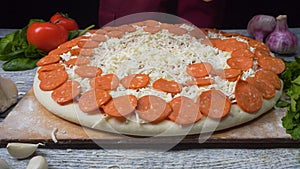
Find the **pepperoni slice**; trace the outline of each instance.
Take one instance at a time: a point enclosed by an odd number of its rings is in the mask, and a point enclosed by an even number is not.
[[[41,67],[38,71],[38,79],[41,80],[47,80],[47,79],[52,77],[54,74],[62,72],[65,72],[65,67],[59,64],[50,64],[52,65],[48,65]]]
[[[81,48],[91,49],[96,48],[98,47],[99,43],[98,41],[95,41],[91,39],[82,39],[84,40],[80,40],[78,43],[78,47]]]
[[[173,25],[176,27],[180,27],[184,24],[182,23],[178,23]],[[191,24],[190,26],[192,26]]]
[[[272,71],[277,74],[278,74],[282,73],[285,69],[285,64],[283,60],[279,58],[273,57],[259,57],[258,60],[258,65],[263,68],[261,69]]]
[[[160,31],[162,29],[159,27],[154,27],[148,26],[142,29],[145,30],[143,31],[150,33],[150,34],[154,34]]]
[[[166,23],[161,23],[160,26],[161,29],[167,29],[175,27],[175,25]]]
[[[113,90],[117,88],[119,84],[119,78],[114,74],[106,74],[104,75],[98,76],[93,80],[90,81],[90,85],[93,86],[95,87],[93,88],[97,88],[108,91],[111,90]]]
[[[223,79],[225,79],[229,81],[234,81],[238,79],[238,78],[242,73],[243,72],[239,69],[229,68],[225,69],[222,69],[214,70],[214,73],[218,76]]]
[[[191,99],[187,97],[183,96],[179,96],[179,97],[174,98],[170,103],[171,106],[173,111],[171,113],[168,117],[170,120],[178,124],[183,125],[187,125],[192,124],[200,120],[202,116],[201,112],[200,112],[196,103]]]
[[[91,29],[87,31],[91,34],[93,34],[97,32],[97,29]]]
[[[59,48],[71,48],[75,46],[77,46],[78,42],[82,39],[88,38],[85,36],[80,36],[78,37],[77,37],[66,42],[60,45],[59,44]]]
[[[141,26],[145,26],[145,23],[143,22],[136,22],[131,24],[133,25],[143,27]]]
[[[263,81],[267,83],[271,83],[277,90],[281,89],[281,85],[282,86],[280,78],[275,73],[271,71],[263,70],[259,70],[261,71],[256,72],[255,77],[255,79],[259,81]]]
[[[121,96],[114,98],[102,107],[104,112],[109,115],[115,117],[119,118],[120,117],[124,117],[132,113],[135,109],[137,105],[137,98],[133,95],[123,95],[125,96]]]
[[[223,43],[222,39],[218,38],[209,38],[209,39],[211,43],[214,47],[221,46],[222,46],[224,42]]]
[[[211,78],[198,78],[188,81],[186,81],[186,84],[189,85],[196,85],[200,87],[205,86],[207,86],[215,83],[215,80]]]
[[[70,51],[71,47],[59,47],[49,52],[48,55],[60,55],[64,53],[66,53]]]
[[[78,97],[82,90],[79,82],[72,80],[66,82],[59,87],[54,90],[51,95],[52,99],[57,102],[57,103],[61,105],[65,105],[71,103],[77,97]]]
[[[208,73],[210,73],[212,69],[212,65],[210,63],[206,62],[201,62],[199,63],[191,64],[187,66],[186,70],[189,75],[196,78],[204,77],[208,75],[210,74]]]
[[[97,89],[92,89],[82,94],[78,102],[79,108],[84,112],[89,113],[93,113],[98,110],[100,110],[98,109],[112,99],[111,98],[110,94],[107,91],[100,89],[95,88]]]
[[[268,51],[261,49],[257,48],[259,49],[255,49],[254,53],[256,58],[265,57],[272,57],[269,51]]]
[[[228,38],[230,39],[226,39],[220,40],[222,39],[212,41],[212,44],[217,48],[224,51],[231,52],[232,52],[238,49],[247,49],[248,47],[249,46],[245,43],[240,41],[238,41],[234,38]]]
[[[88,58],[82,57],[78,57],[76,58],[72,58],[65,62],[64,63],[69,67],[77,65],[78,66],[82,65],[86,65],[90,63],[90,59]]]
[[[159,22],[154,20],[148,20],[144,21],[144,23],[145,26],[154,27],[159,26]]]
[[[247,39],[248,41],[249,46],[250,46],[256,49],[263,50],[269,52],[270,52],[270,50],[268,46],[262,42],[257,40],[251,39]]]
[[[105,42],[107,40],[105,36],[102,34],[96,34],[91,37],[91,38],[93,41],[100,42]]]
[[[255,56],[255,54],[248,49],[238,49],[236,50],[231,53],[231,57],[245,57],[254,58]]]
[[[80,53],[81,48],[74,48],[70,50],[71,57],[72,56],[78,56]]]
[[[38,66],[42,66],[51,64],[58,63],[60,60],[61,59],[59,55],[47,55],[42,58],[40,59],[39,60],[36,64]]]
[[[82,50],[80,47],[80,52],[78,56],[92,56],[94,54],[93,49],[86,49],[82,48]]]
[[[226,46],[224,50],[228,52],[232,52],[238,49],[244,49],[248,48],[248,45],[244,42],[237,41],[236,39],[231,40],[229,39],[227,43],[226,41]]]
[[[137,89],[145,87],[149,84],[150,78],[148,75],[144,74],[130,74],[132,75],[125,76],[125,77],[120,80],[122,81],[120,81],[122,85],[126,88],[131,89]]]
[[[60,69],[63,70],[65,70],[65,67],[59,63],[54,63],[56,64],[52,64],[41,66],[39,70],[38,68],[38,73],[44,72],[48,72]]]
[[[240,80],[236,83],[235,92],[235,97],[237,104],[240,108],[246,112],[250,113],[254,113],[258,111],[262,106],[263,102],[263,98],[261,93],[256,87],[245,81],[241,80]]]
[[[228,59],[227,58],[227,63],[231,68],[244,70],[245,71],[251,68],[252,68],[253,64],[253,59],[249,57],[232,57]]]
[[[274,90],[276,90],[274,86],[270,82],[258,80],[255,78],[253,77],[249,77],[245,80],[249,83],[256,87],[262,94],[263,98],[268,99],[269,99],[275,96],[276,91]]]
[[[104,35],[108,32],[107,31],[102,29],[99,29],[94,33],[99,35],[101,34]]]
[[[206,36],[200,29],[196,28],[195,28],[189,32],[189,35],[195,37],[196,39],[205,38]]]
[[[136,31],[136,27],[135,29],[132,25],[129,25],[125,24],[127,25],[122,25],[118,27],[119,29],[124,31],[125,32],[130,32],[128,33],[135,32]]]
[[[238,33],[230,32],[219,31],[221,32],[219,33],[223,36],[228,37],[235,37],[239,35]]]
[[[40,84],[40,88],[45,91],[50,91],[55,89],[60,86],[68,80],[68,76],[67,72],[61,69],[56,70],[47,72],[43,72],[39,73],[39,79],[41,80]]]
[[[70,50],[70,54],[73,56],[89,56],[93,55],[93,49],[81,48],[74,48]]]
[[[124,31],[118,30],[113,30],[109,32],[108,31],[107,35],[112,38],[120,38],[124,35]]]
[[[153,83],[152,87],[157,90],[163,91],[168,93],[175,94],[180,93],[182,89],[182,86],[176,82],[174,81],[169,81],[165,79],[161,78],[157,80]]]
[[[106,32],[106,34],[111,31],[118,30],[118,29],[119,28],[110,26],[106,26],[101,29]]]
[[[140,118],[148,122],[154,123],[158,123],[166,119],[171,112],[172,110],[170,104],[165,101],[159,97],[152,95],[147,95],[145,96],[144,96],[139,99],[138,100],[137,108],[136,109],[139,116],[139,118]]]
[[[169,29],[168,27],[168,32],[175,35],[180,36],[181,36],[187,33],[187,30],[182,28],[176,27],[170,27]]]
[[[222,118],[228,115],[230,111],[231,105],[231,101],[225,94],[218,90],[213,89],[211,90],[205,91],[201,93],[197,101],[197,102],[199,105],[199,109],[203,115],[204,115],[211,118],[218,119]]]
[[[101,68],[99,68],[95,66],[91,66],[83,65],[84,66],[79,66],[79,67],[75,69],[75,73],[81,77],[84,78],[91,78],[101,75],[102,71]]]

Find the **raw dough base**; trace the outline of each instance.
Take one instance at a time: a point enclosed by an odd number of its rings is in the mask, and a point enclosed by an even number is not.
[[[141,124],[136,122],[135,116],[130,117],[125,123],[112,117],[109,117],[99,113],[95,114],[88,114],[81,111],[77,103],[74,103],[62,106],[56,103],[51,97],[52,91],[47,92],[43,91],[39,88],[40,80],[35,76],[33,87],[35,96],[38,100],[47,110],[56,115],[64,119],[83,126],[103,131],[114,133],[130,135],[143,136],[174,136],[196,134],[204,133],[208,132],[212,132],[229,128],[248,122],[258,117],[272,109],[280,97],[282,93],[282,89],[276,91],[276,95],[272,99],[266,100],[264,99],[262,108],[258,112],[254,113],[247,113],[241,110],[236,104],[232,105],[229,115],[221,120],[216,120],[204,117],[201,118],[201,120],[192,125],[184,126],[179,125],[169,120],[164,120],[163,122],[156,124],[147,123]]]

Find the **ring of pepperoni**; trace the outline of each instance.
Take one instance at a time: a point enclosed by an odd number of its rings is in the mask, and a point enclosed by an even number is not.
[[[212,131],[203,128],[209,126],[217,126],[211,130],[217,131],[240,125],[257,118],[272,109],[282,92],[282,83],[278,76],[285,68],[283,62],[272,54],[264,44],[239,34],[232,34],[212,29],[200,29],[188,23],[176,24],[164,23],[154,20],[147,20],[140,22],[127,24],[115,27],[106,27],[96,30],[90,31],[79,37],[61,45],[39,61],[33,88],[36,97],[41,104],[52,113],[66,120],[88,127],[103,131],[132,135],[145,136],[163,135],[168,136],[194,134]],[[267,53],[262,58],[261,53]]]

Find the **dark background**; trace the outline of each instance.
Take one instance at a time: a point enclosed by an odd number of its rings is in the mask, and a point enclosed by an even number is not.
[[[47,20],[56,12],[68,13],[70,17],[75,18],[81,29],[93,24],[97,26],[97,20],[99,0],[87,0],[83,1],[67,0],[35,0],[19,1],[12,0],[3,2],[0,9],[0,28],[21,28],[27,25],[30,18],[37,18]],[[298,5],[296,0],[228,0],[225,13],[224,14],[224,20],[221,29],[246,29],[248,21],[256,14],[262,14],[271,15],[275,17],[281,14],[286,14],[288,17],[288,23],[289,27],[300,27],[300,6]]]

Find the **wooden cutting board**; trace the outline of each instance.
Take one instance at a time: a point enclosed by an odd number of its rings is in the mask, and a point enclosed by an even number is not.
[[[226,130],[217,132],[212,135],[192,135],[184,137],[135,137],[108,133],[89,129],[62,119],[54,115],[48,111],[39,103],[35,97],[32,89],[27,93],[18,103],[0,125],[0,146],[3,147],[10,142],[23,142],[36,143],[40,142],[45,144],[48,148],[90,148],[101,147],[118,148],[122,147],[127,148],[132,147],[136,148],[141,147],[143,148],[155,145],[170,145],[176,148],[218,147],[286,147],[293,147],[297,146],[299,142],[292,141],[290,136],[286,134],[284,129],[281,124],[281,119],[284,115],[284,109],[274,109],[259,118],[240,126]],[[55,139],[57,139],[58,143],[54,143]],[[55,128],[58,131],[54,132]]]

